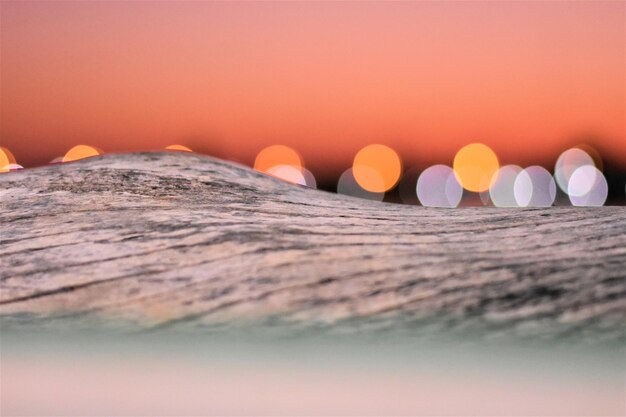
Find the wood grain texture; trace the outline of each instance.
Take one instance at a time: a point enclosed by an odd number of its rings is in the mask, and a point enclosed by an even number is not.
[[[626,224],[625,207],[513,209],[482,208],[438,209],[373,202],[295,186],[228,162],[186,153],[145,153],[104,156],[72,163],[0,175],[0,313],[4,328],[51,322],[56,327],[74,327],[93,319],[101,323],[121,323],[135,329],[202,329],[249,321],[280,327],[330,329],[343,332],[368,329],[414,333],[470,332],[487,337],[506,335],[537,338],[624,341],[626,314]]]

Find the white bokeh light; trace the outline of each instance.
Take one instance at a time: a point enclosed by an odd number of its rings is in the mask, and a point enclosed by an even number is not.
[[[478,193],[481,202],[484,206],[488,206],[494,203],[492,203],[490,195],[489,190]]]
[[[303,185],[307,185],[306,180],[303,174],[300,169],[289,165],[278,165],[268,169],[266,173],[282,180],[296,184]]]
[[[313,174],[309,170],[305,168],[301,168],[302,175],[304,176],[305,181],[305,185],[310,188],[317,188],[317,183],[315,178]]]
[[[339,178],[337,186],[337,193],[370,200],[383,201],[384,197],[384,193],[380,192],[371,192],[364,189],[358,184],[352,173],[352,168],[348,168]],[[380,179],[381,184],[383,183],[382,176]],[[371,175],[375,175],[373,171]]]
[[[608,184],[602,172],[592,166],[586,165],[579,168],[571,175],[568,186],[568,195],[573,206],[603,206],[608,195]]]
[[[596,183],[598,174],[603,175],[596,167],[589,165],[584,165],[575,170],[569,178],[567,189],[567,194],[571,197],[581,197],[587,195],[592,189]]]
[[[432,207],[457,207],[461,199],[463,193],[463,189],[456,177],[452,168],[445,165],[436,165],[428,168],[422,172],[417,181],[416,190],[418,198],[423,206]]]
[[[553,205],[556,195],[556,185],[553,177],[545,168],[538,166],[532,166],[522,170],[517,176],[514,183],[514,194],[517,204],[521,207],[547,207]]]
[[[497,173],[497,178],[489,190],[489,194],[495,207],[518,207],[519,205],[515,197],[514,189],[514,185],[517,177],[522,170],[521,167],[514,165],[507,165],[500,167]]]
[[[308,170],[304,168],[300,168],[289,165],[277,165],[267,170],[267,173],[275,177],[297,184],[306,186],[312,188],[316,188],[317,184],[314,175]]]
[[[554,176],[559,187],[564,192],[568,192],[569,181],[573,173],[579,168],[583,166],[591,166],[595,167],[595,164],[591,156],[583,150],[578,148],[572,148],[563,152],[559,157],[555,165]]]

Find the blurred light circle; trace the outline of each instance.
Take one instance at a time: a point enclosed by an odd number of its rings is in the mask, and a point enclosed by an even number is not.
[[[595,166],[587,165],[583,165],[575,170],[570,177],[568,182],[567,193],[570,197],[581,197],[588,194],[592,189],[596,183],[598,174],[603,175]]]
[[[480,192],[488,190],[496,178],[497,171],[499,167],[498,158],[491,148],[481,143],[474,143],[465,146],[458,151],[454,159],[453,168],[457,179],[462,186],[469,191]]]
[[[594,167],[589,165],[585,165],[580,167],[571,175],[568,186],[568,192],[571,203],[575,206],[603,206],[608,195],[608,185],[606,180],[601,171]],[[587,191],[581,194],[585,190]]]
[[[0,172],[10,172],[20,170],[24,167],[18,164],[12,163],[10,164],[8,164],[1,168],[0,167]]]
[[[491,200],[496,207],[518,207],[519,205],[515,197],[514,188],[515,181],[518,175],[522,171],[521,167],[514,165],[505,165],[498,170],[496,179],[490,188],[489,193]]]
[[[16,160],[12,153],[6,148],[0,146],[0,172],[8,172],[10,170],[6,169],[6,171],[5,171],[5,167],[8,165],[12,164],[16,164]]]
[[[57,157],[53,159],[48,163],[52,164],[56,164],[64,162],[63,161],[63,156],[59,157]]]
[[[533,187],[532,180],[529,175],[526,171],[522,170],[517,176],[514,185],[514,193],[515,199],[519,207],[525,207],[529,205],[531,200],[533,191]]]
[[[603,162],[600,153],[593,147],[588,144],[584,143],[582,143],[575,146],[574,147],[582,150],[588,154],[592,159],[596,168],[598,168],[601,172],[603,169]]]
[[[423,206],[432,207],[457,207],[461,199],[463,193],[463,189],[457,180],[452,168],[445,165],[436,165],[428,168],[422,172],[417,181],[416,190],[418,198]]]
[[[481,202],[484,206],[488,206],[493,203],[492,202],[490,196],[488,189],[487,191],[485,191],[478,193],[479,198]]]
[[[268,172],[268,170],[276,166],[287,165],[299,169],[303,167],[303,161],[298,152],[288,146],[280,145],[272,145],[261,150],[255,159],[254,168],[255,169],[262,172]]]
[[[267,174],[291,183],[303,185],[306,185],[306,181],[302,173],[299,169],[289,165],[278,165],[268,169]]]
[[[69,162],[91,157],[97,156],[103,154],[103,152],[97,148],[91,146],[85,145],[77,145],[72,148],[65,154],[63,158],[63,162]]]
[[[352,168],[348,168],[339,178],[337,186],[337,193],[370,200],[383,201],[384,197],[384,192],[371,192],[361,187],[354,177]],[[379,184],[384,184],[383,179],[379,176],[378,181]],[[371,177],[375,177],[373,173]]]
[[[556,195],[556,185],[553,177],[546,169],[540,166],[531,166],[521,171],[517,176],[514,183],[514,194],[517,204],[521,207],[547,207],[553,205]]]
[[[562,191],[568,193],[569,181],[574,171],[583,166],[589,166],[596,167],[593,158],[586,152],[582,149],[578,148],[572,148],[563,152],[559,157],[555,165],[554,176],[559,187]]]
[[[175,145],[170,145],[164,148],[167,150],[176,151],[190,152],[194,152],[188,147],[184,146],[185,145],[173,144]]]
[[[312,188],[317,188],[317,183],[315,177],[310,171],[305,168],[301,168],[302,175],[304,176],[306,186]]]
[[[313,188],[316,188],[316,182],[313,174],[309,171],[303,168],[299,169],[295,167],[288,165],[279,165],[271,168],[267,171],[267,175],[268,174],[288,182],[305,186]]]
[[[365,147],[358,152],[354,159],[352,169],[353,175],[359,185],[365,190],[376,193],[384,192],[394,187],[400,178],[402,167],[401,161],[397,153],[392,149],[384,145],[378,144],[373,144]]]

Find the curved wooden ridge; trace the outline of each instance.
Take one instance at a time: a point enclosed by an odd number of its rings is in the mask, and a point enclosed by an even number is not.
[[[142,153],[103,156],[71,163],[0,175],[0,313],[4,326],[21,326],[53,320],[55,326],[76,326],[84,320],[125,323],[134,328],[195,328],[250,321],[289,326],[353,330],[372,329],[440,332],[465,330],[484,335],[508,334],[552,338],[572,337],[593,340],[624,340],[626,313],[626,228],[625,207],[513,209],[482,208],[438,209],[372,202],[288,184],[239,165],[188,153]]]

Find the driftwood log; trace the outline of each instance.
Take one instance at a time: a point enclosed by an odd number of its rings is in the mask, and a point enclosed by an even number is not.
[[[70,328],[87,322],[120,325],[139,330],[207,328],[250,322],[286,327],[345,331],[364,330],[446,333],[462,332],[484,336],[511,335],[537,338],[624,341],[626,314],[626,220],[624,207],[507,209],[485,208],[438,209],[373,202],[292,185],[242,166],[190,153],[142,153],[113,155],[0,175],[0,318],[5,329],[41,324]]]

